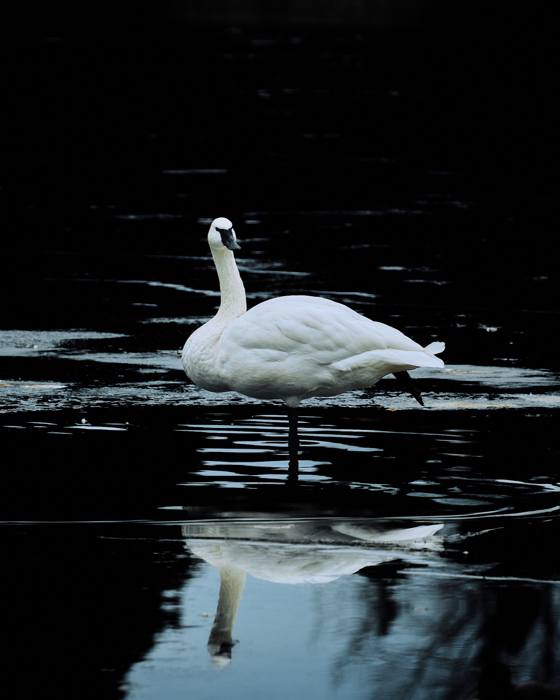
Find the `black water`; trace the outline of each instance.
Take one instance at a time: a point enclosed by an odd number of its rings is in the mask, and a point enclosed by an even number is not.
[[[2,593],[5,680],[16,680],[19,697],[170,698],[186,697],[473,698],[481,673],[498,661],[509,666],[514,680],[560,685],[560,562],[558,554],[560,483],[556,434],[560,397],[556,260],[552,255],[557,219],[552,200],[549,35],[533,17],[502,15],[480,24],[473,10],[458,21],[432,6],[426,18],[383,22],[366,13],[353,22],[310,23],[305,12],[291,23],[249,14],[163,16],[151,27],[93,11],[89,25],[68,25],[58,13],[7,25],[2,51],[8,74],[0,190],[3,230],[0,378]],[[189,333],[213,314],[218,303],[217,282],[204,242],[209,221],[220,214],[232,218],[243,247],[238,259],[251,304],[285,293],[322,294],[399,328],[423,343],[446,340],[445,370],[414,372],[427,407],[422,409],[388,377],[373,390],[306,402],[301,409],[299,479],[288,478],[287,417],[281,404],[205,392],[187,382],[177,355]]]

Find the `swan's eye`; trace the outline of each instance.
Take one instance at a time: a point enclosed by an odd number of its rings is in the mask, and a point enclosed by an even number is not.
[[[226,229],[216,227],[216,229],[220,234],[222,241],[223,245],[228,249],[232,250],[241,249],[235,238],[233,227]]]

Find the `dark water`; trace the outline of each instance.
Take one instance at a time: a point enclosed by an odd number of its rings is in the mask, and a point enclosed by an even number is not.
[[[0,326],[0,432],[3,458],[0,497],[5,677],[17,681],[18,697],[163,698],[270,697],[428,699],[474,698],[480,674],[497,660],[510,666],[513,680],[560,685],[560,558],[560,472],[556,434],[560,403],[556,262],[551,253],[557,216],[551,203],[546,40],[536,52],[535,33],[514,22],[506,43],[496,45],[493,25],[478,33],[478,49],[436,22],[421,37],[412,26],[293,25],[206,23],[124,30],[122,20],[108,29],[96,15],[91,35],[41,20],[8,38],[1,51],[14,66],[3,146],[17,146],[2,164],[3,270]],[[190,333],[214,313],[220,297],[205,241],[209,221],[220,214],[232,218],[243,247],[238,260],[251,304],[285,293],[323,294],[406,332],[421,343],[446,340],[445,370],[413,372],[427,405],[423,410],[388,377],[372,391],[307,401],[301,409],[299,479],[288,478],[287,418],[281,404],[205,392],[186,381],[177,353]]]

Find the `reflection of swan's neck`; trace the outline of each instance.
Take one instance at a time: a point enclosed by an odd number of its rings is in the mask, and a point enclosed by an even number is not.
[[[219,569],[220,575],[220,587],[218,604],[213,626],[209,636],[208,645],[208,650],[215,660],[223,663],[229,661],[233,644],[232,632],[243,590],[246,576],[245,572],[234,567],[223,567]]]
[[[230,250],[212,250],[212,254],[219,278],[221,298],[220,306],[217,317],[224,320],[236,318],[246,312],[247,309],[245,291],[236,263],[234,255]]]

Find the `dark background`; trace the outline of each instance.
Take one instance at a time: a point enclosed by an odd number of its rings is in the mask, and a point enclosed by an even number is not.
[[[169,2],[140,6],[86,2],[72,9],[49,4],[39,11],[25,3],[15,11],[3,10],[2,37],[3,104],[1,188],[6,238],[29,254],[32,248],[48,249],[61,243],[79,248],[99,245],[105,235],[116,245],[114,224],[108,225],[106,206],[116,203],[147,210],[172,210],[189,219],[226,214],[234,219],[247,209],[297,209],[370,207],[389,199],[402,206],[428,171],[451,171],[461,177],[461,189],[474,204],[473,219],[453,236],[456,247],[471,247],[475,239],[490,237],[508,247],[513,242],[527,255],[542,255],[546,239],[556,230],[558,216],[552,201],[556,121],[553,106],[556,83],[553,66],[554,24],[540,6],[488,3],[400,2]],[[227,168],[227,182],[209,192],[208,183],[186,182],[180,199],[168,192],[162,170],[204,167]]]
[[[551,16],[538,4],[411,2],[167,2],[142,8],[125,3],[86,3],[72,9],[50,4],[38,10],[27,3],[3,10],[1,53],[3,104],[0,137],[0,212],[3,234],[5,327],[74,327],[85,306],[47,286],[44,278],[59,279],[79,269],[115,276],[135,253],[206,254],[202,240],[208,219],[224,214],[233,220],[242,239],[245,220],[255,211],[270,215],[259,231],[304,264],[305,250],[312,250],[310,269],[329,268],[345,235],[346,212],[383,212],[367,230],[380,241],[439,261],[449,279],[457,281],[463,299],[503,315],[526,307],[549,310],[557,290],[553,267],[558,215],[554,200],[556,160],[555,31]],[[93,311],[110,326],[113,303],[100,300]],[[352,270],[336,269],[337,285],[352,284]],[[542,347],[551,345],[549,324],[535,331],[545,336]],[[139,278],[148,273],[137,266],[131,274]]]

